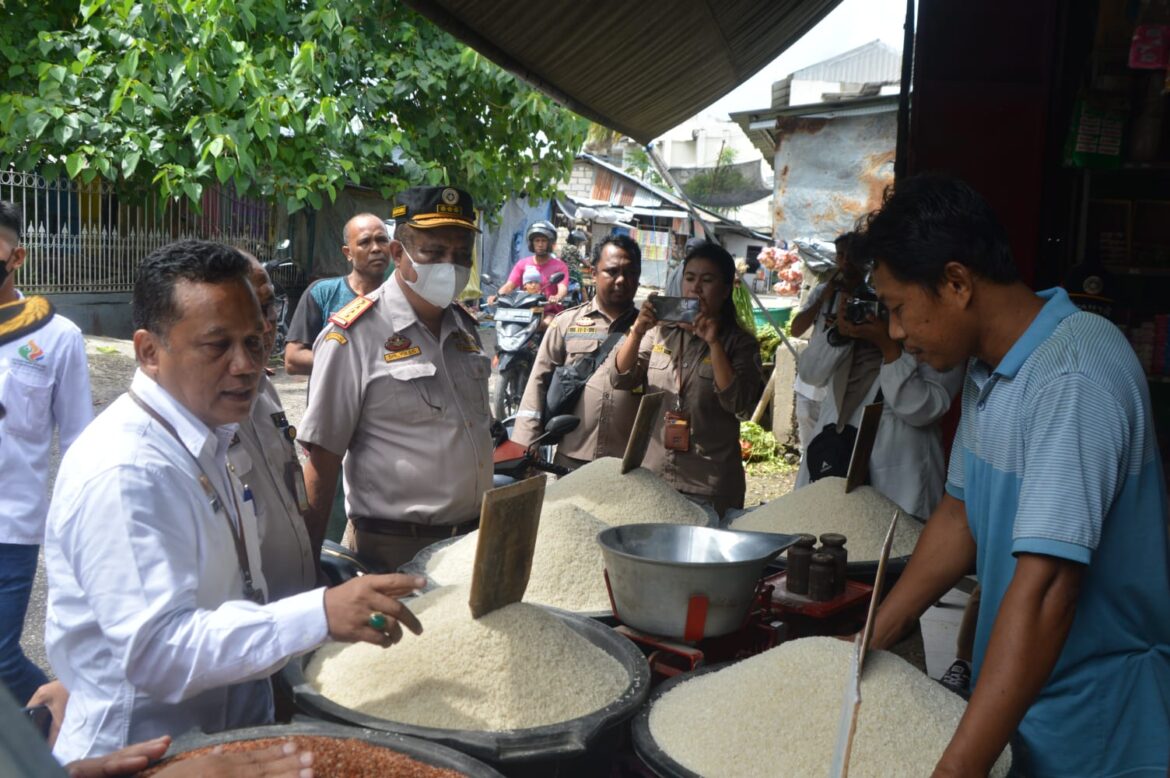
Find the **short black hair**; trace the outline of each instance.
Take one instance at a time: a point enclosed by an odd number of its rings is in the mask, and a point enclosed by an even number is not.
[[[161,247],[145,258],[139,268],[132,299],[132,320],[135,329],[144,329],[154,334],[165,337],[170,328],[180,317],[173,290],[179,281],[214,284],[238,280],[248,285],[252,264],[239,250],[223,244],[199,240],[182,240]]]
[[[882,264],[899,281],[917,283],[933,292],[943,280],[945,266],[952,261],[960,263],[987,280],[998,283],[1016,282],[1019,276],[1006,231],[985,199],[963,180],[942,174],[923,174],[900,181],[886,190],[882,207],[867,216],[857,238],[850,246],[851,260],[868,265]]]
[[[733,298],[736,273],[735,261],[730,253],[719,244],[708,240],[703,240],[689,245],[683,264],[684,273],[686,265],[693,259],[698,258],[705,259],[715,264],[718,268],[722,279],[728,288],[729,294],[723,305],[720,315],[722,325],[740,327]]]
[[[596,262],[600,262],[601,257],[605,246],[612,245],[624,251],[632,261],[640,270],[642,262],[641,250],[639,244],[628,236],[618,233],[611,233],[596,245],[594,249]]]
[[[0,228],[8,229],[15,233],[18,241],[22,240],[22,213],[20,208],[13,203],[6,201],[0,200]]]

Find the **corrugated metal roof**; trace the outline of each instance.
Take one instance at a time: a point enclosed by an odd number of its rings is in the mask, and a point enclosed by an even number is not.
[[[859,84],[870,83],[898,83],[901,77],[902,65],[902,56],[900,51],[878,39],[850,50],[831,58],[794,72],[791,77],[796,80],[835,82]]]
[[[600,0],[406,0],[410,5],[476,50],[583,115],[646,144],[714,102],[755,74],[820,21],[841,0],[677,0],[667,3]]]
[[[878,96],[828,102],[815,104],[747,111],[731,113],[729,118],[738,123],[766,159],[773,159],[776,151],[776,121],[782,117],[794,117],[831,119],[836,117],[857,116],[897,111],[899,95]]]

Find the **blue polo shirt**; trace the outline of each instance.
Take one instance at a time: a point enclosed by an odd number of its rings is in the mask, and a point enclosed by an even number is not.
[[[973,666],[976,681],[1000,605],[1015,571],[1015,554],[1033,552],[1086,565],[1075,620],[1053,673],[1018,729],[1029,752],[1028,776],[1166,776],[1170,747],[1170,561],[1164,481],[1152,421],[1147,381],[1132,349],[1118,328],[1103,317],[1080,311],[1060,288],[1038,293],[1045,303],[1035,320],[994,369],[975,359],[970,363],[963,394],[962,416],[951,459],[947,491],[964,503],[977,550],[977,570],[982,590]]]

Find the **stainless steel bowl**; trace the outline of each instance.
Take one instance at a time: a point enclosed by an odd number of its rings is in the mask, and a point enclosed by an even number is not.
[[[796,540],[796,536],[757,532],[742,532],[701,527],[659,524],[640,524],[609,528],[598,534],[617,618],[626,625],[654,635],[691,642],[732,632],[743,625],[765,565]]]

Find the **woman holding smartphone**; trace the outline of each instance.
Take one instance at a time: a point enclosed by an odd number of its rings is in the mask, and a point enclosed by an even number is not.
[[[742,507],[746,488],[739,443],[739,416],[749,413],[759,398],[764,378],[757,340],[738,325],[732,296],[735,273],[732,256],[718,244],[705,241],[689,249],[683,264],[682,297],[699,299],[699,311],[692,321],[667,321],[658,317],[691,318],[679,305],[664,304],[660,315],[654,296],[645,301],[627,339],[621,345],[610,372],[614,389],[630,390],[646,382],[648,392],[664,392],[663,414],[654,424],[644,466],[658,473],[680,492],[712,505],[721,518],[730,507]]]

